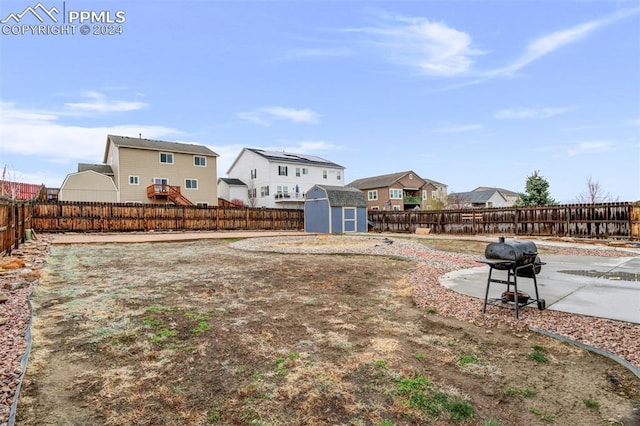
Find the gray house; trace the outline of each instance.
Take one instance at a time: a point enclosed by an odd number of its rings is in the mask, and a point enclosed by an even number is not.
[[[306,192],[304,207],[304,214],[305,232],[337,234],[351,232],[367,232],[367,203],[363,192],[357,188],[320,185],[315,185]]]

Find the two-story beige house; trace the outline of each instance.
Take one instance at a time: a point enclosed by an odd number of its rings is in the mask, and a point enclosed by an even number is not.
[[[122,136],[108,135],[102,164],[79,164],[77,173],[68,174],[60,189],[59,196],[60,201],[100,201],[146,203],[171,203],[179,205],[217,205],[217,173],[216,162],[218,155],[206,146]]]
[[[359,179],[352,182],[348,185],[359,189],[363,192],[367,201],[367,208],[370,210],[395,210],[400,211],[421,208],[425,205],[427,201],[440,191],[446,193],[446,185],[442,184],[438,182],[422,178],[413,171],[406,171],[383,175]]]

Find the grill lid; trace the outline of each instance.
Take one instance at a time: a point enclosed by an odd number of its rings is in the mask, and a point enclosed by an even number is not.
[[[498,269],[516,269],[519,276],[531,276],[533,273],[538,274],[543,263],[537,255],[537,246],[531,241],[506,241],[504,237],[500,237],[498,242],[488,244],[485,249],[485,258],[493,260],[502,260],[510,262],[509,264],[494,266]],[[535,265],[531,268],[520,269],[528,265]]]

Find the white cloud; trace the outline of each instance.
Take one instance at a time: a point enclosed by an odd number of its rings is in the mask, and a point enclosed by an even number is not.
[[[619,11],[599,19],[580,24],[570,28],[554,32],[538,38],[529,43],[523,54],[513,62],[505,67],[488,72],[487,75],[491,76],[496,75],[511,75],[535,61],[548,54],[565,46],[583,39],[598,29],[608,25],[618,20],[637,13],[639,9],[629,9]]]
[[[494,114],[494,117],[498,119],[524,119],[547,118],[566,113],[573,110],[573,107],[564,107],[560,108],[542,108],[538,109],[528,108],[521,108],[500,110]]]
[[[33,111],[20,109],[13,104],[2,102],[0,106],[0,137],[3,152],[8,154],[29,155],[38,156],[50,162],[70,164],[79,161],[87,161],[99,163],[103,160],[104,148],[107,134],[136,136],[140,133],[149,138],[161,138],[170,136],[174,137],[183,134],[176,129],[160,126],[138,125],[100,126],[88,127],[80,125],[72,125],[60,124],[58,120],[61,114],[54,112]]]
[[[84,102],[69,102],[64,104],[65,109],[73,113],[107,113],[132,111],[141,109],[147,106],[145,102],[133,101],[108,100],[104,94],[93,91],[83,92],[82,96],[89,99]]]
[[[318,122],[321,115],[310,109],[296,109],[277,106],[264,108],[255,111],[245,112],[241,112],[237,114],[237,117],[243,120],[249,121],[259,125],[268,126],[275,120],[288,120],[297,123],[314,123]]]
[[[373,38],[369,41],[377,47],[387,50],[392,60],[419,68],[424,73],[430,75],[448,76],[457,75],[467,72],[472,66],[473,62],[472,57],[485,53],[471,47],[472,41],[469,34],[450,27],[441,22],[432,22],[425,18],[418,17],[386,16],[384,22],[381,26],[350,29],[346,31],[366,34]]]
[[[322,152],[342,150],[340,146],[323,141],[299,141],[295,142],[286,142],[287,146],[279,146],[261,147],[260,149],[271,151],[283,151],[300,154],[317,154]],[[227,173],[229,169],[241,151],[246,146],[238,145],[227,145],[223,146],[208,146],[214,151],[220,155],[217,161],[218,169],[218,174]]]
[[[278,107],[264,108],[264,112],[271,115],[276,118],[283,119],[288,119],[294,122],[300,122],[313,123],[319,120],[320,115],[313,111],[308,109],[304,109],[298,110],[290,108]]]
[[[254,111],[252,112],[241,112],[237,114],[237,117],[243,120],[252,122],[259,125],[265,126],[269,126],[270,122],[264,115],[264,114],[259,111]]]
[[[217,172],[218,176],[226,175],[229,169],[237,157],[244,147],[245,146],[239,145],[223,145],[217,146],[207,146],[219,155],[216,162],[217,168]]]
[[[614,143],[607,141],[590,141],[579,143],[566,151],[569,156],[575,156],[585,154],[598,153],[607,152],[611,151],[614,147]]]

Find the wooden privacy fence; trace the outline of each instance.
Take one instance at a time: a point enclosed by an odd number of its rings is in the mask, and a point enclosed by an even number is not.
[[[28,202],[6,201],[0,201],[0,255],[7,254],[11,254],[11,251],[18,248],[20,243],[24,242],[25,234],[25,230],[31,228],[31,224],[32,208]]]
[[[168,204],[136,204],[112,203],[52,202],[32,201],[28,202],[0,202],[0,250],[4,253],[17,246],[24,237],[25,229],[32,228],[37,231],[64,232],[114,232],[166,230],[304,230],[304,210],[179,206]],[[640,240],[640,202],[580,205],[539,206],[535,207],[424,211],[369,211],[368,216],[371,225],[378,231],[393,232],[414,232],[416,228],[429,228],[433,234],[491,234]]]
[[[480,209],[424,211],[369,211],[369,220],[376,230],[387,232],[414,232],[416,228],[429,228],[431,233],[442,234],[490,234],[544,236],[608,239],[640,239],[640,203],[617,203],[578,205],[566,205]]]
[[[115,232],[165,230],[297,230],[304,228],[304,215],[302,210],[281,209],[258,209],[190,206],[178,206],[170,204],[136,204],[114,203],[64,202],[52,203],[36,202],[32,204],[33,210],[32,226],[36,231],[55,232]]]

